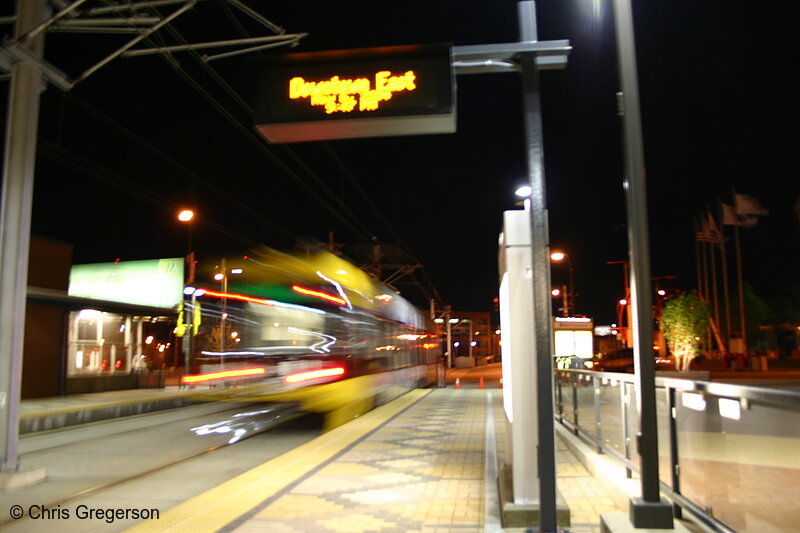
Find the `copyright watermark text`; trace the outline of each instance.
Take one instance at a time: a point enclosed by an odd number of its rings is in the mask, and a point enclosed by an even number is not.
[[[40,505],[32,505],[25,507],[18,505],[11,506],[9,510],[10,517],[15,520],[26,518],[37,520],[68,520],[74,518],[81,520],[98,520],[111,524],[119,520],[157,520],[161,517],[159,509],[153,508],[104,508],[92,507],[82,504],[72,508],[59,505],[51,507]]]

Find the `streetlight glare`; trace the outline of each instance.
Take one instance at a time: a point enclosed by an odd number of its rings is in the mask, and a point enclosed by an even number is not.
[[[530,197],[532,193],[532,188],[528,185],[522,185],[516,189],[515,194],[516,195],[523,198]]]
[[[551,260],[556,261],[561,261],[565,259],[566,257],[566,253],[560,251],[556,251],[556,252],[551,253]]]
[[[188,222],[192,220],[194,216],[194,212],[192,210],[186,209],[181,211],[180,211],[178,215],[178,220],[184,222]]]

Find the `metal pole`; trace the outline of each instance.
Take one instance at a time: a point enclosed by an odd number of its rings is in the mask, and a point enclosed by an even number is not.
[[[743,355],[747,358],[749,354],[747,342],[746,321],[744,298],[744,291],[742,269],[739,230],[739,224],[734,225],[735,239],[735,247],[737,266],[737,274],[740,321],[741,334]],[[732,195],[733,195],[734,213],[739,214],[737,196],[734,189]]]
[[[555,449],[553,405],[552,331],[550,283],[550,261],[545,189],[541,104],[539,94],[539,77],[535,56],[526,55],[521,58],[527,160],[531,193],[530,202],[532,266],[533,270],[533,296],[535,353],[537,357],[538,461],[540,496],[540,532],[557,532],[556,499]],[[537,41],[535,2],[531,1],[518,2],[518,9],[521,41]]]
[[[722,270],[724,302],[725,308],[726,327],[725,342],[726,344],[724,352],[728,352],[730,349],[731,322],[730,311],[730,304],[728,280],[727,261],[727,254],[725,245],[724,228],[724,215],[721,201],[717,197],[717,202],[720,225],[720,253]]]
[[[619,73],[622,92],[621,108],[625,145],[625,188],[627,207],[632,315],[634,332],[634,359],[637,379],[640,422],[639,444],[642,497],[631,499],[630,517],[634,527],[669,528],[673,526],[671,506],[660,499],[658,468],[658,448],[655,391],[655,374],[653,350],[653,323],[651,315],[652,305],[644,159],[640,115],[632,12],[630,0],[614,0]]]
[[[469,348],[468,352],[470,364],[474,364],[475,362],[473,358],[473,319],[469,319]]]
[[[575,316],[575,304],[576,296],[574,282],[574,270],[570,255],[568,254],[567,256],[569,272],[569,295],[568,316]]]
[[[33,66],[17,61],[13,66],[8,107],[8,119],[6,129],[2,193],[0,208],[0,308],[0,430],[4,433],[0,442],[0,466],[5,473],[18,470],[19,409],[26,307],[26,298],[35,159],[40,93],[42,89],[41,73]],[[18,0],[17,7],[16,35],[21,35],[40,24],[46,17],[44,0]],[[44,43],[44,36],[38,36],[21,45],[40,59]]]
[[[447,349],[446,353],[447,359],[447,367],[450,368],[452,367],[452,324],[450,323],[451,313],[451,306],[447,305],[446,308],[445,316],[447,327],[446,333],[447,339]]]

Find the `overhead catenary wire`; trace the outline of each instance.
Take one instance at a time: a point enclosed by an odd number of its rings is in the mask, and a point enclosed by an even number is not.
[[[262,213],[232,196],[223,189],[193,171],[135,133],[73,93],[65,93],[68,101],[99,120],[118,133],[176,169],[188,178],[194,183],[200,183],[211,191],[218,197],[223,198],[238,208],[247,212],[251,215],[258,218],[260,222],[268,224],[271,228],[287,237],[296,238],[294,234],[274,221],[265,217]]]
[[[39,152],[44,156],[100,181],[113,186],[125,192],[129,195],[140,199],[153,205],[174,211],[178,209],[179,205],[163,196],[83,157],[40,137],[37,144]],[[211,228],[248,246],[257,246],[257,242],[214,221],[208,217],[198,215],[198,219],[206,226]]]
[[[401,249],[414,263],[421,264],[409,247],[394,230],[392,226],[375,205],[369,196],[329,144],[323,140],[322,144],[326,152],[333,160],[341,172],[345,176],[365,202],[369,208],[390,234]],[[250,114],[254,113],[252,108],[238,96],[236,92],[212,69],[205,64],[208,71],[213,72],[213,76],[244,110]],[[246,30],[231,13],[227,3],[239,4],[238,0],[217,0],[219,4],[231,22],[243,36],[250,37]],[[421,271],[425,282],[437,302],[441,303],[441,297],[422,264]],[[296,161],[301,161],[294,151],[286,145],[282,145],[286,152]],[[310,176],[319,183],[323,182],[302,162],[302,166]],[[376,244],[380,240],[373,235],[372,242]],[[329,195],[335,197],[334,193],[326,188]],[[413,270],[409,274],[414,277]],[[357,219],[353,213],[352,218]],[[425,297],[430,298],[426,293]]]
[[[360,238],[369,241],[370,237],[369,232],[355,227],[353,223],[341,216],[340,212],[320,195],[319,193],[297,174],[272,151],[254,131],[244,125],[224,106],[212,95],[189,73],[179,64],[171,60],[166,56],[161,56],[170,67],[193,89],[205,100],[230,124],[287,176],[296,182],[331,214],[339,220]],[[199,54],[190,50],[188,52],[202,68],[212,76],[237,104],[244,105],[243,109],[252,113],[252,109],[218,74],[214,69],[200,58]],[[171,25],[167,25],[166,29],[173,35],[183,39],[178,30]]]
[[[432,293],[437,303],[442,303],[441,298],[434,284],[430,279],[424,266],[413,253],[408,245],[403,241],[383,215],[381,211],[375,206],[371,199],[333,149],[328,142],[323,142],[322,145],[328,154],[336,164],[341,172],[355,188],[365,201],[372,212],[383,224],[406,255],[415,263],[419,265],[426,284]],[[413,270],[410,274],[413,276]]]
[[[317,188],[336,200],[340,211],[347,215],[354,225],[359,227],[361,236],[368,236],[368,241],[377,242],[375,232],[369,229],[352,210],[338,200],[335,195],[318,175],[287,145],[281,144],[282,149],[304,172],[314,183]],[[227,81],[194,50],[189,50],[190,54],[194,59],[231,98],[248,116],[252,116],[254,112],[253,108],[249,105]],[[173,26],[169,25],[166,28],[175,39],[182,43],[188,43],[184,36]],[[248,138],[254,138],[261,148],[269,150],[258,137],[248,128]],[[346,221],[337,213],[337,217],[344,222]],[[213,105],[220,105],[218,101],[214,100]],[[247,35],[246,31],[239,25],[238,27]],[[236,20],[229,12],[228,16]],[[231,120],[236,121],[236,118],[231,116]],[[273,156],[278,157],[274,153],[270,151]],[[220,5],[227,5],[223,1]],[[210,94],[204,91],[211,98]]]
[[[378,241],[376,234],[348,207],[337,196],[313,170],[289,147],[282,144],[281,149],[306,175],[305,179],[290,168],[250,127],[246,126],[190,73],[170,55],[161,55],[169,66],[231,125],[244,136],[284,174],[296,182],[314,199],[358,237],[373,243]],[[221,194],[229,201],[255,214],[255,210],[239,200],[235,199],[220,188],[190,171],[184,166],[107,117],[116,130],[124,132],[131,138],[189,176],[195,182],[199,182]],[[194,50],[187,50],[191,56],[232,100],[241,109],[250,117],[253,112],[252,108],[233,87]],[[410,249],[399,237],[385,218],[381,215],[368,196],[338,157],[334,157],[337,164],[367,203],[372,211],[378,214],[379,219],[393,236],[404,253],[419,263]],[[187,43],[168,16],[163,22],[162,31],[167,31],[180,42]],[[234,20],[229,4],[243,12],[243,4],[230,0],[218,2],[229,17]],[[162,41],[162,33],[152,33],[141,40]],[[161,16],[155,6],[159,4],[154,2],[147,8],[141,10]],[[275,26],[272,30],[285,35],[285,29]],[[234,24],[239,31],[247,33],[243,25]],[[428,286],[438,295],[430,280],[426,279]],[[257,213],[260,220],[275,224]],[[102,0],[107,6],[114,7],[109,1]],[[73,101],[86,104],[75,97]],[[326,197],[335,199],[334,205]],[[281,233],[289,233],[281,227]],[[194,5],[193,1],[183,5]],[[422,274],[427,277],[423,269]]]

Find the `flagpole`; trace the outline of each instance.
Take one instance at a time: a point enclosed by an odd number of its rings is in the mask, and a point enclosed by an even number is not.
[[[693,220],[694,231],[695,253],[696,271],[698,292],[704,295],[701,265],[701,242],[698,237],[700,234],[700,228],[696,217]]]
[[[716,246],[717,235],[716,228],[712,228],[714,230],[711,234],[712,239],[709,245],[710,260],[711,274],[713,299],[714,319],[717,324],[719,324],[719,300],[718,291],[717,272],[715,255],[716,253]],[[707,205],[706,217],[710,216],[710,209]]]
[[[730,347],[731,324],[730,309],[730,303],[727,268],[727,257],[724,234],[724,215],[721,200],[717,196],[717,205],[721,223],[720,225],[721,229],[720,250],[722,266],[723,284],[723,290],[725,301],[726,335],[726,346],[729,351]]]
[[[711,299],[711,293],[709,275],[709,261],[708,256],[710,243],[706,240],[701,247],[703,254],[702,260],[703,262],[704,290],[704,301],[710,305]],[[711,339],[709,336],[709,346],[711,346]],[[707,222],[706,223],[706,229],[709,230]]]
[[[741,325],[741,335],[745,357],[748,357],[748,351],[746,329],[746,324],[742,272],[740,244],[739,228],[739,224],[735,224],[735,240],[737,267],[737,273],[739,292],[740,321]],[[739,211],[737,196],[734,189],[732,188],[734,213],[738,215]]]
[[[706,296],[704,278],[704,271],[703,266],[705,255],[704,242],[701,238],[701,234],[706,235],[703,229],[702,220],[699,224],[696,216],[693,220],[694,229],[695,255],[697,282],[698,293],[703,301],[708,301]],[[707,345],[711,350],[711,331],[710,326],[707,329]]]

